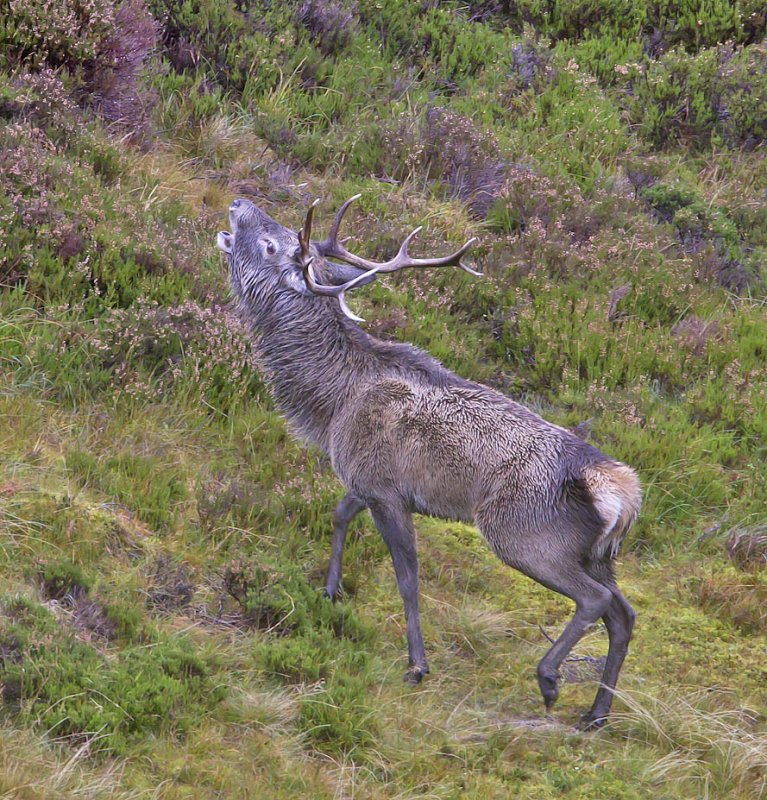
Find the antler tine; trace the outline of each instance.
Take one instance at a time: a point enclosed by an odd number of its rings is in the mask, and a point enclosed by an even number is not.
[[[456,260],[450,262],[464,271],[476,277],[483,277],[484,273],[473,269],[462,263],[461,260],[462,256],[478,241],[477,237],[471,237],[462,247],[449,257]]]
[[[309,254],[312,223],[314,210],[320,202],[320,198],[316,198],[312,203],[307,211],[302,231],[298,231],[298,237],[301,253],[302,261],[305,262],[309,259]]]
[[[314,246],[321,256],[346,262],[364,271],[351,280],[339,285],[326,285],[318,283],[312,268],[313,258],[309,256],[312,217],[319,200],[314,201],[307,212],[303,229],[298,235],[300,246],[304,281],[313,294],[336,297],[344,314],[358,323],[365,320],[352,313],[345,301],[345,293],[359,285],[375,274],[392,272],[406,268],[423,268],[447,266],[457,266],[475,276],[482,276],[481,272],[474,270],[461,262],[461,258],[478,239],[472,238],[456,251],[450,255],[434,258],[414,258],[409,255],[408,248],[412,241],[422,229],[420,226],[411,232],[403,241],[395,257],[387,262],[373,262],[349,252],[338,240],[340,225],[349,206],[362,195],[358,194],[345,201],[337,212],[327,238]]]
[[[408,246],[421,229],[421,226],[406,237],[394,258],[385,262],[374,262],[352,253],[338,242],[338,233],[341,222],[350,204],[362,195],[358,194],[349,199],[339,208],[328,236],[325,240],[316,245],[318,252],[325,257],[340,260],[362,269],[379,273],[388,273],[407,268],[425,268],[447,266],[457,266],[475,276],[482,276],[482,273],[471,268],[461,262],[461,258],[478,239],[473,238],[468,241],[457,251],[447,256],[434,258],[413,258],[408,255]]]
[[[318,295],[336,297],[344,314],[355,322],[364,322],[364,319],[354,314],[349,308],[345,300],[345,292],[353,288],[363,282],[369,277],[379,271],[375,268],[361,273],[350,281],[340,285],[326,285],[318,283],[314,274],[312,265],[314,259],[310,258],[303,266],[303,274],[306,285],[312,292]]]
[[[327,243],[335,243],[336,241],[341,222],[347,210],[351,204],[362,196],[359,192],[344,202],[337,212],[329,233],[327,239],[319,245],[321,247]]]
[[[387,273],[410,267],[422,267],[457,266],[468,273],[478,277],[483,277],[483,273],[475,270],[462,263],[461,258],[478,239],[474,236],[453,253],[447,256],[429,259],[411,258],[408,252],[408,247],[411,242],[422,229],[420,225],[406,237],[394,259],[386,263],[378,271],[382,273]]]

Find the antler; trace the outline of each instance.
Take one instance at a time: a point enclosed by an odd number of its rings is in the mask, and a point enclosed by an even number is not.
[[[362,195],[357,194],[345,202],[338,210],[328,236],[325,240],[315,245],[317,252],[324,257],[343,261],[365,271],[346,283],[335,286],[324,285],[317,282],[312,269],[313,257],[309,256],[311,229],[314,210],[320,200],[315,200],[308,210],[303,227],[298,236],[304,279],[308,288],[317,295],[337,297],[344,315],[359,323],[365,320],[351,312],[345,300],[345,292],[364,282],[368,278],[379,273],[389,273],[406,268],[423,268],[447,266],[457,266],[475,276],[483,276],[481,272],[475,271],[461,262],[462,257],[477,239],[472,238],[456,251],[448,256],[427,259],[411,257],[408,252],[409,245],[421,229],[420,225],[406,237],[394,258],[385,262],[376,262],[365,259],[350,252],[338,242],[338,233],[341,222],[350,204]]]
[[[303,271],[304,279],[308,288],[314,293],[320,295],[337,297],[341,308],[344,314],[355,322],[364,322],[364,319],[356,315],[351,311],[346,303],[344,295],[346,291],[353,288],[362,283],[369,277],[378,272],[377,268],[362,272],[355,278],[343,284],[335,286],[329,286],[321,284],[317,282],[312,269],[313,257],[303,264]]]
[[[339,208],[327,238],[316,245],[316,249],[322,256],[341,260],[360,268],[370,270],[375,268],[377,273],[390,273],[400,269],[418,267],[424,268],[446,266],[457,266],[474,276],[481,277],[482,273],[474,270],[462,263],[460,259],[477,240],[473,238],[468,241],[457,251],[447,256],[427,259],[410,257],[408,253],[408,247],[412,240],[421,230],[420,226],[408,235],[401,245],[397,254],[394,258],[386,262],[374,262],[351,253],[338,242],[338,233],[341,222],[349,206],[362,195],[358,194],[349,199]]]
[[[298,231],[298,238],[302,263],[305,264],[311,260],[309,256],[310,241],[312,224],[314,210],[320,201],[318,197],[312,203],[307,212],[302,231]]]

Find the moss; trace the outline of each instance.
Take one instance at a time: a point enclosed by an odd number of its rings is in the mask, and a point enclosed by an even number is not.
[[[45,564],[40,570],[39,575],[42,586],[42,593],[47,599],[62,600],[68,595],[73,596],[87,594],[92,584],[91,580],[87,578],[81,569],[76,565],[66,561]]]

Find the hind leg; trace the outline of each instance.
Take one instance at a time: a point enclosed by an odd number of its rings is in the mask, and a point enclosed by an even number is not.
[[[607,563],[588,570],[612,592],[612,601],[603,618],[609,636],[609,648],[600,686],[591,708],[581,720],[581,727],[585,728],[601,726],[609,714],[612,703],[614,690],[627,652],[635,621],[635,612],[623,595],[614,580],[612,573],[612,565]]]
[[[576,605],[575,614],[562,633],[538,664],[537,673],[539,687],[548,710],[558,698],[558,667],[585,632],[603,616],[611,605],[613,596],[611,591],[587,572],[582,562],[582,551],[592,538],[590,531],[592,520],[583,520],[562,515],[556,527],[550,523],[532,528],[528,520],[517,520],[511,515],[515,506],[514,498],[504,497],[480,509],[476,516],[477,525],[498,557],[506,563],[544,586],[573,600]]]
[[[576,604],[576,612],[559,637],[538,664],[537,672],[539,687],[548,711],[558,697],[557,680],[559,676],[558,668],[575,645],[592,625],[605,614],[612,601],[611,592],[592,579],[576,563],[570,563],[566,574],[553,575],[551,569],[541,569],[539,564],[519,566],[513,565],[535,580],[551,589],[572,599]]]
[[[492,523],[490,531],[479,518],[480,528],[497,555],[506,563],[544,586],[573,600],[576,605],[575,614],[562,633],[538,664],[537,673],[539,687],[547,710],[551,707],[558,697],[558,668],[574,646],[591,626],[607,613],[613,599],[611,591],[587,573],[576,554],[569,549],[570,543],[560,535],[539,534],[534,537],[518,534],[512,537],[507,534],[501,537],[493,536]]]

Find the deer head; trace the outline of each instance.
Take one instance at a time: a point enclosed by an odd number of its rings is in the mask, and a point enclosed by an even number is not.
[[[337,213],[327,238],[320,242],[311,242],[312,219],[317,200],[309,207],[302,230],[296,233],[276,222],[249,200],[236,199],[230,207],[231,232],[223,231],[218,234],[217,245],[229,258],[233,289],[242,298],[272,297],[286,292],[304,297],[321,296],[336,296],[344,315],[355,321],[363,321],[351,312],[345,301],[345,293],[354,288],[372,282],[378,273],[389,273],[405,268],[457,266],[474,275],[482,275],[461,263],[461,258],[476,240],[472,238],[457,251],[445,257],[431,258],[412,258],[408,252],[409,245],[420,230],[416,229],[404,240],[396,256],[387,262],[373,262],[349,252],[338,240],[339,227],[349,205],[361,195],[356,195],[344,203]]]

